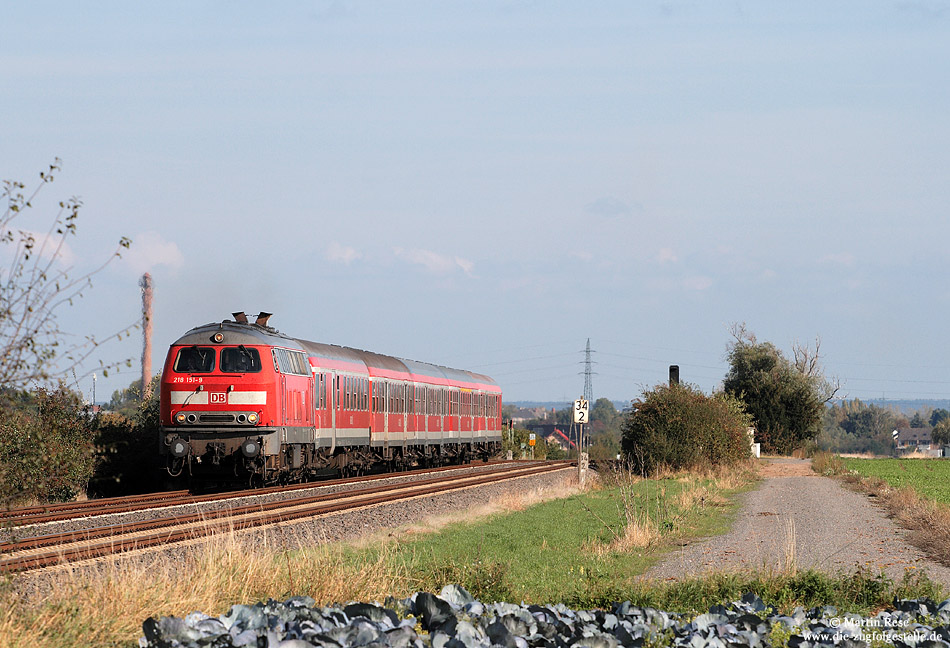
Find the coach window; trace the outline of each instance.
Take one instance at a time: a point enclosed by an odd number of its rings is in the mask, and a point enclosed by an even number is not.
[[[315,378],[315,387],[317,391],[317,396],[316,400],[318,404],[318,409],[325,409],[326,401],[325,395],[326,375],[325,373],[319,373]]]
[[[192,346],[179,349],[173,369],[179,373],[205,373],[213,371],[215,366],[215,349],[212,347],[204,347]]]

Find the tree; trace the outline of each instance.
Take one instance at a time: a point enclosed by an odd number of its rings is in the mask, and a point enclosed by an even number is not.
[[[937,408],[932,412],[930,417],[929,422],[932,427],[936,427],[942,420],[950,419],[950,411],[942,408]]]
[[[747,430],[751,424],[751,418],[737,399],[723,392],[708,397],[695,387],[687,384],[658,385],[633,403],[633,408],[624,420],[622,443],[623,453],[637,471],[646,475],[663,466],[675,469],[734,463],[751,456]]]
[[[897,411],[863,403],[859,399],[847,400],[825,409],[823,428],[817,439],[818,445],[821,449],[834,452],[853,452],[886,455],[892,454],[894,444],[892,434],[894,428],[906,426],[907,422],[901,419]]]
[[[107,410],[130,420],[134,419],[138,411],[142,401],[141,386],[141,378],[135,378],[126,389],[119,390],[115,390],[112,395],[109,403],[106,407]]]
[[[915,412],[914,416],[910,419],[910,428],[920,428],[925,427],[925,421],[921,416],[919,412]]]
[[[950,445],[950,418],[942,418],[934,427],[931,434],[932,442],[939,445]]]
[[[55,377],[62,378],[91,355],[100,343],[89,335],[80,343],[68,343],[59,323],[59,313],[92,286],[91,279],[130,246],[131,240],[122,236],[114,253],[95,269],[75,277],[70,274],[71,269],[62,267],[68,237],[76,234],[78,218],[82,202],[76,196],[59,203],[59,209],[51,224],[38,230],[34,229],[37,224],[23,221],[41,190],[52,181],[62,166],[58,157],[46,172],[40,172],[40,182],[28,196],[25,183],[4,179],[0,198],[7,204],[0,218],[0,244],[8,246],[10,260],[0,270],[0,388],[21,388],[32,383],[44,383]],[[133,326],[129,326],[106,339],[122,337]],[[102,370],[105,374],[112,365],[103,365]]]
[[[613,403],[608,398],[600,397],[593,404],[590,411],[590,422],[602,421],[606,430],[615,426],[619,415]]]
[[[835,394],[837,386],[824,379],[819,362],[818,343],[814,351],[803,351],[796,345],[795,362],[789,361],[772,343],[759,341],[742,325],[734,325],[732,332],[734,337],[727,354],[730,368],[723,382],[724,390],[742,401],[755,422],[756,438],[761,444],[763,452],[787,454],[816,437],[820,430],[825,405]]]

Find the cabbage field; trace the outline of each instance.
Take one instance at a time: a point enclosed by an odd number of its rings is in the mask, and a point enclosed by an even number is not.
[[[945,504],[950,504],[950,459],[900,459],[894,458],[870,459],[842,458],[847,468],[867,477],[879,477],[895,487],[911,486],[921,495]]]

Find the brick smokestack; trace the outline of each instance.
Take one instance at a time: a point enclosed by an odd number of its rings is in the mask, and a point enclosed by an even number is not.
[[[150,273],[145,273],[142,277],[139,283],[142,290],[143,340],[141,391],[143,401],[149,396],[149,387],[151,379],[151,349],[152,327],[152,279]]]

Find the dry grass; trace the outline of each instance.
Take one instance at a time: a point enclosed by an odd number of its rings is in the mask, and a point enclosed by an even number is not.
[[[41,587],[29,588],[26,581],[11,581],[0,595],[0,646],[110,645],[134,642],[141,634],[141,622],[150,616],[171,615],[182,616],[196,609],[215,614],[224,612],[234,603],[307,595],[323,603],[344,600],[379,600],[408,588],[407,575],[393,572],[385,552],[376,563],[351,567],[321,539],[300,534],[290,540],[307,553],[305,560],[286,550],[287,534],[277,543],[275,534],[248,534],[222,533],[185,551],[140,554],[113,558],[90,566],[62,568],[46,575]],[[21,590],[31,592],[23,597]]]
[[[784,565],[783,563],[784,572],[789,575],[793,575],[797,572],[796,556],[797,538],[794,518],[787,517],[783,537],[783,551]]]
[[[920,495],[914,488],[910,486],[895,488],[879,477],[863,477],[856,474],[846,474],[841,476],[844,481],[878,498],[898,524],[911,531],[909,538],[910,542],[922,550],[930,557],[946,566],[950,566],[950,507]]]
[[[838,455],[823,451],[819,451],[814,454],[811,466],[813,471],[819,475],[830,476],[840,475],[848,472],[847,468],[842,460],[840,455]]]
[[[597,542],[588,543],[585,549],[596,555],[601,556],[614,552],[640,551],[656,547],[676,527],[677,523],[699,508],[728,506],[729,501],[721,492],[739,488],[756,480],[757,476],[755,464],[750,462],[739,466],[715,467],[699,470],[673,472],[668,470],[658,471],[659,479],[670,479],[684,485],[673,495],[668,495],[666,486],[658,485],[648,505],[644,506],[635,496],[635,487],[643,480],[642,476],[622,471],[606,477],[612,485],[619,487],[621,512],[624,525],[619,533],[613,532],[614,538],[607,543]]]
[[[405,525],[394,530],[386,530],[379,533],[367,536],[356,543],[360,546],[366,546],[379,541],[381,537],[398,538],[437,533],[450,524],[477,522],[493,515],[523,510],[536,504],[552,500],[566,498],[583,491],[599,488],[595,480],[589,480],[586,486],[580,486],[576,476],[572,476],[558,485],[532,489],[527,491],[511,491],[490,500],[483,505],[465,510],[428,518],[420,522]]]

